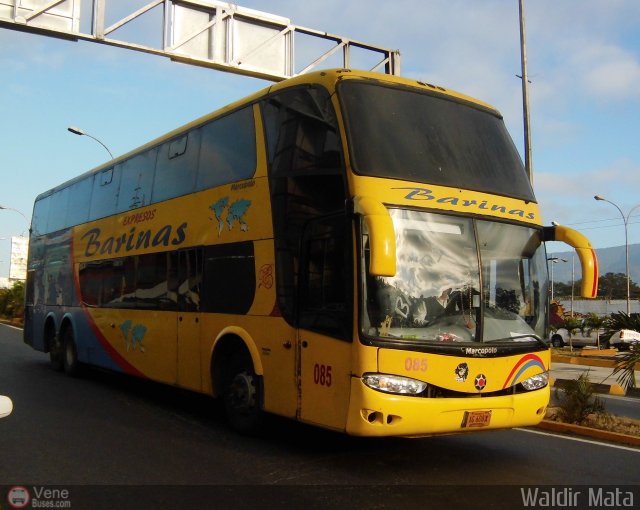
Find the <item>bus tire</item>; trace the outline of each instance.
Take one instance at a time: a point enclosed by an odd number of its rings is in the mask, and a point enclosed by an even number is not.
[[[231,359],[224,375],[223,384],[223,401],[227,419],[232,428],[243,434],[253,434],[259,431],[262,424],[263,415],[261,402],[262,398],[261,378],[255,374],[252,363],[247,354],[236,353]]]
[[[50,365],[53,370],[58,371],[63,371],[64,367],[63,360],[63,351],[61,342],[59,336],[53,332],[49,336],[48,345],[49,351]]]
[[[62,352],[63,364],[65,373],[71,376],[76,376],[79,374],[80,366],[77,355],[77,349],[73,334],[72,327],[67,327],[62,336]]]

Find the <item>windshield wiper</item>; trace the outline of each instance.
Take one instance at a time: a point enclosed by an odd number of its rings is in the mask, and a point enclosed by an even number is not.
[[[534,334],[522,334],[520,335],[510,336],[502,338],[489,340],[488,340],[483,343],[506,342],[523,342],[529,340],[545,344],[544,342],[538,335]]]

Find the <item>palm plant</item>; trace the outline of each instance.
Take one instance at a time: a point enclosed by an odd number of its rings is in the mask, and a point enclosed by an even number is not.
[[[595,329],[598,349],[602,348],[601,347],[600,342],[600,330],[603,326],[606,320],[605,318],[598,315],[594,313],[590,313],[586,316],[584,325],[587,329],[587,336],[589,336]]]
[[[612,376],[618,375],[617,380],[624,389],[632,388],[636,388],[637,384],[635,376],[635,369],[636,363],[640,363],[640,344],[635,343],[631,346],[629,351],[625,353],[617,364],[612,373]]]
[[[562,419],[566,422],[579,424],[583,422],[589,414],[596,413],[604,413],[605,409],[603,401],[598,397],[594,395],[595,391],[594,387],[589,378],[588,371],[584,371],[577,379],[568,381],[563,387],[562,393],[556,387],[555,394],[559,402],[560,412]]]
[[[629,351],[623,355],[613,371],[612,376],[617,375],[617,380],[623,388],[636,388],[635,369],[636,363],[640,363],[640,344],[635,343],[631,346]],[[612,314],[605,322],[606,334],[606,338],[610,338],[614,333],[622,329],[634,330],[640,332],[640,314],[633,314],[629,315],[623,312],[618,312]]]
[[[576,330],[580,329],[582,323],[581,320],[575,317],[565,317],[562,327],[564,327],[568,332],[569,336],[570,348],[573,352],[573,336]]]

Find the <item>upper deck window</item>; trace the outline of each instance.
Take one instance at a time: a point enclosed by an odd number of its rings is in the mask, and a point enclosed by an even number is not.
[[[353,168],[358,174],[461,188],[534,201],[534,195],[519,155],[501,118],[488,110],[446,96],[403,87],[353,81],[345,81],[339,85],[339,94],[344,112]]]

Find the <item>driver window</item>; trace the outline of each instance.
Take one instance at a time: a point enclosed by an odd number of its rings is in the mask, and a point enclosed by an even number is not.
[[[348,300],[350,283],[348,253],[346,238],[346,223],[343,214],[310,222],[307,226],[303,240],[303,252],[300,293],[299,326],[305,329],[326,333],[338,338],[349,339],[351,328],[351,308]]]

